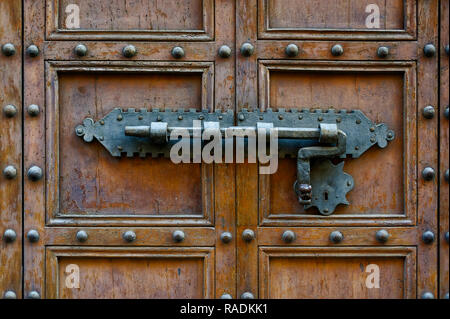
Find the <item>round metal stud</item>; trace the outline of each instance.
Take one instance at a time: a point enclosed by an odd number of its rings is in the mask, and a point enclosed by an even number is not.
[[[422,238],[423,242],[426,244],[432,244],[435,240],[435,236],[433,232],[431,231],[427,231],[423,233]]]
[[[233,299],[231,295],[227,293],[224,293],[221,297],[220,299]]]
[[[333,231],[330,235],[330,241],[336,244],[341,243],[343,241],[344,237],[342,233],[338,231]]]
[[[176,59],[180,59],[184,57],[185,56],[185,52],[184,49],[178,46],[176,47],[174,47],[171,52],[172,56]]]
[[[175,232],[174,230],[172,237],[174,241],[175,242],[180,243],[184,241],[185,239],[185,234],[184,232],[180,230],[176,230]]]
[[[17,296],[15,292],[13,291],[6,291],[4,294],[3,298],[6,299],[17,299]]]
[[[434,169],[430,167],[426,167],[422,172],[422,177],[423,175],[424,180],[429,181],[433,180],[435,176],[435,171]]]
[[[248,292],[244,292],[241,296],[241,299],[254,299],[254,295],[252,293]]]
[[[421,299],[433,299],[435,298],[433,294],[434,293],[428,292],[424,292],[421,297]]]
[[[444,236],[447,243],[449,243],[449,232],[447,231]]]
[[[297,45],[293,44],[290,44],[286,47],[285,52],[288,57],[294,57],[298,56],[299,52],[299,49]]]
[[[34,166],[30,167],[27,173],[28,178],[32,181],[39,181],[43,176],[43,172],[41,168],[37,166]]]
[[[232,52],[231,48],[229,46],[225,45],[224,45],[219,48],[218,55],[222,58],[229,58],[231,56]]]
[[[250,57],[254,52],[254,46],[250,43],[243,43],[240,50],[242,56],[246,57]]]
[[[339,56],[343,55],[344,51],[343,47],[339,44],[337,44],[332,47],[331,52],[333,56]]]
[[[3,235],[3,240],[4,238],[5,242],[10,243],[14,242],[16,240],[17,236],[15,231],[11,229],[6,229]]]
[[[3,112],[6,117],[10,118],[14,117],[17,113],[17,108],[13,105],[7,105],[3,107]]]
[[[74,52],[77,56],[82,57],[86,56],[87,54],[87,47],[83,44],[79,44],[74,48]]]
[[[223,232],[220,237],[221,241],[226,244],[230,243],[232,241],[232,237],[233,238],[231,233],[229,232]]]
[[[135,241],[136,240],[136,236],[135,232],[131,231],[127,231],[123,234],[123,238],[125,241],[130,243]]]
[[[27,236],[28,240],[32,243],[35,243],[39,241],[40,237],[40,236],[38,232],[39,231],[34,230],[30,230],[27,234]]]
[[[429,106],[424,107],[422,111],[423,116],[427,119],[432,119],[435,115],[435,108],[433,106],[429,105]]]
[[[36,45],[32,44],[34,45],[30,45],[26,50],[26,53],[31,57],[37,57],[39,54],[39,49]]]
[[[7,165],[3,171],[3,175],[8,179],[12,179],[16,178],[17,174],[17,170],[14,166],[10,165]]]
[[[6,56],[11,56],[15,54],[16,52],[15,46],[11,43],[7,43],[2,46],[2,53]]]
[[[449,106],[447,106],[444,112],[444,115],[446,119],[449,119]]]
[[[36,291],[32,291],[28,293],[28,298],[31,299],[39,299],[41,298],[39,293]]]
[[[381,230],[376,233],[376,240],[381,243],[386,243],[389,239],[390,235],[389,235],[388,231],[384,230]]]
[[[40,110],[39,106],[35,104],[32,104],[28,106],[27,110],[28,114],[32,117],[35,117],[39,115],[40,111]]]
[[[247,229],[243,231],[242,236],[243,240],[246,242],[250,242],[255,238],[255,234],[253,230],[249,229]]]
[[[128,45],[124,47],[122,51],[123,56],[127,58],[131,58],[135,56],[137,54],[137,50],[135,46],[133,45]]]
[[[426,46],[425,44],[423,51],[425,56],[428,57],[434,57],[436,53],[436,49],[434,45],[432,44],[427,44]]]
[[[382,46],[378,48],[377,53],[378,57],[381,58],[386,58],[389,54],[389,48],[385,46]]]
[[[293,243],[291,242],[295,241],[296,237],[295,233],[293,231],[287,230],[282,235],[282,240],[286,243]]]
[[[77,232],[76,237],[76,238],[78,242],[82,242],[82,243],[87,241],[88,239],[88,235],[86,231],[82,230],[81,230]]]

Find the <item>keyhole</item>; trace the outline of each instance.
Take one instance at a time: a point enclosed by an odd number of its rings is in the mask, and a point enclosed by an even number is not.
[[[324,198],[327,202],[328,198],[328,192],[324,192]]]

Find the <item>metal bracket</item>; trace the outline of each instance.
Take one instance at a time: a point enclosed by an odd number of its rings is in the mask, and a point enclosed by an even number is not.
[[[331,215],[339,204],[349,205],[345,195],[354,188],[354,182],[351,176],[343,172],[344,162],[335,165],[328,159],[349,157],[357,158],[376,144],[383,149],[396,135],[383,124],[375,124],[360,111],[332,110],[283,110],[251,111],[244,109],[237,115],[237,126],[234,126],[234,115],[232,111],[210,113],[206,111],[189,110],[167,111],[139,109],[129,109],[125,111],[117,108],[97,122],[89,118],[85,119],[82,124],[76,127],[76,134],[91,143],[96,138],[113,156],[119,157],[125,154],[129,157],[137,155],[144,157],[148,155],[169,157],[171,147],[178,141],[170,141],[168,137],[172,131],[180,128],[188,131],[191,137],[196,129],[193,125],[195,120],[201,121],[200,131],[207,129],[218,129],[223,136],[227,129],[238,135],[247,130],[256,130],[260,127],[273,128],[278,131],[279,157],[297,157],[297,179],[294,185],[294,189],[301,204],[305,205],[305,209],[316,207],[322,215]]]

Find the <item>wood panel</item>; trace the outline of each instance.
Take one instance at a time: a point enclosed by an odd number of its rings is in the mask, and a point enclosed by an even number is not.
[[[5,296],[22,298],[22,185],[22,100],[22,55],[23,51],[22,44],[22,6],[21,1],[7,0],[0,2],[0,51],[3,45],[10,43],[14,45],[16,52],[11,56],[7,56],[0,52],[0,183],[0,299]],[[16,174],[15,178],[9,179],[4,175],[4,169],[9,166],[14,167]],[[3,110],[9,105],[15,106],[16,114],[12,117],[8,117]],[[6,241],[4,234],[6,230],[14,231],[17,237],[11,242]]]

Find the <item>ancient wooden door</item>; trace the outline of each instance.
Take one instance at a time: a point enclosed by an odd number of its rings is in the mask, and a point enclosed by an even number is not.
[[[80,0],[7,0],[0,3],[1,80],[0,102],[2,107],[0,157],[3,173],[0,186],[0,231],[2,235],[0,259],[0,293],[6,298],[432,298],[448,297],[448,0],[367,0],[235,0],[132,1]],[[373,123],[385,123],[396,135],[385,149],[373,148],[358,158],[345,158],[344,170],[353,176],[355,188],[346,195],[350,205],[339,205],[333,213],[324,217],[316,208],[304,209],[292,187],[297,175],[296,159],[281,156],[276,174],[260,176],[257,163],[209,164],[205,163],[173,164],[168,157],[142,152],[127,154],[127,145],[115,145],[116,158],[96,140],[92,142],[75,129],[88,117],[102,124],[102,119],[116,108],[123,109],[114,119],[118,123],[130,113],[152,111],[179,112],[180,123],[194,116],[201,120],[204,113],[234,111],[233,123],[245,122],[248,113],[272,110],[279,123],[303,110],[319,110],[318,122],[345,110],[361,110]]]

